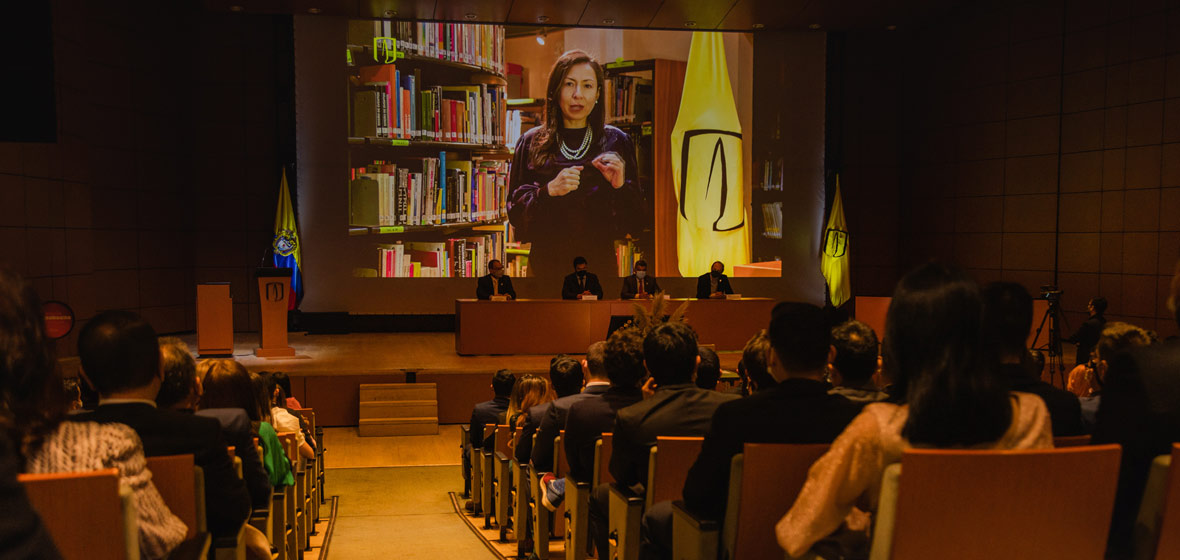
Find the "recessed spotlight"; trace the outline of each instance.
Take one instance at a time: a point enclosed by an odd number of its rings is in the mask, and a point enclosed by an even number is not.
[[[813,23],[808,26],[808,28],[813,30],[817,30],[822,28],[823,27],[819,24],[817,23]]]
[[[886,25],[886,30],[893,31],[897,29],[897,26],[895,25],[888,25],[887,27]]]
[[[602,23],[606,25],[611,25],[615,24],[616,20],[612,18],[603,18]]]
[[[384,13],[385,17],[393,17],[397,15],[397,11],[395,10],[385,10]]]
[[[762,29],[766,26],[765,25],[761,23],[755,23],[751,25],[753,29]]]
[[[473,13],[468,13],[463,17],[468,20],[474,20],[478,18],[477,14]]]
[[[319,8],[313,7],[308,9],[309,14],[319,14],[323,11]]]
[[[544,46],[546,43],[546,39],[547,33],[543,27],[542,30],[538,31],[536,36],[536,40],[538,44]]]
[[[689,28],[693,28],[697,26],[697,22],[693,21],[689,20],[691,21],[686,21],[684,22],[684,26]]]
[[[244,8],[240,5],[231,5],[228,9],[232,12],[242,12]]]
[[[548,16],[542,15],[537,17],[537,21],[540,23],[544,23],[548,22],[550,18]]]

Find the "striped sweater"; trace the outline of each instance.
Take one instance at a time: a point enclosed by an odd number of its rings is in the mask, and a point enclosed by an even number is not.
[[[187,530],[185,524],[169,510],[158,491],[151,481],[152,473],[147,469],[141,441],[133,429],[121,424],[101,424],[89,422],[63,422],[35,455],[28,458],[27,473],[42,473],[82,472],[110,468],[118,468],[121,484],[132,488],[137,511],[140,552],[145,558],[163,558],[178,544],[184,540]]]

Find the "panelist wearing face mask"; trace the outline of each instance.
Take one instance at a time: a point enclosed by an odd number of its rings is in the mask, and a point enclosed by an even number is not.
[[[587,271],[587,261],[583,256],[578,256],[573,260],[574,272],[568,275],[564,279],[562,290],[562,299],[570,300],[581,299],[589,295],[594,295],[599,299],[603,299],[603,291],[596,275]]]
[[[504,274],[504,267],[499,259],[494,259],[488,263],[489,274],[483,276],[478,279],[476,297],[481,300],[487,300],[494,296],[502,295],[507,296],[507,300],[516,300],[516,293],[512,285],[511,278]]]
[[[632,275],[624,278],[621,293],[621,299],[646,299],[650,298],[661,290],[655,278],[647,276],[647,264],[644,260],[640,260],[635,263],[633,268],[634,272]]]
[[[701,275],[698,279],[697,293],[696,297],[699,299],[724,299],[726,295],[734,293],[727,276],[723,274],[724,270],[724,264],[719,261],[712,262],[710,273]]]

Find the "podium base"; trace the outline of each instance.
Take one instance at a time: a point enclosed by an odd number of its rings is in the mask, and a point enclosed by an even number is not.
[[[293,357],[297,354],[294,349],[290,347],[274,348],[265,348],[259,347],[254,350],[254,354],[258,357],[265,358]]]
[[[232,357],[233,353],[233,348],[215,348],[213,349],[198,349],[198,358],[202,359],[216,357]]]

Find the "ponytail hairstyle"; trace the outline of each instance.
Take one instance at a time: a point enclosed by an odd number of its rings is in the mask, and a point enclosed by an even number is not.
[[[563,117],[560,106],[561,91],[565,80],[571,68],[580,64],[589,64],[594,71],[598,84],[598,97],[587,120],[589,126],[594,137],[593,142],[600,148],[604,146],[605,110],[602,91],[605,86],[604,72],[600,64],[586,52],[579,50],[570,50],[561,55],[554,63],[549,75],[545,103],[545,118],[533,139],[529,157],[529,167],[535,169],[550,163],[557,157],[561,140],[558,130],[562,127]]]

